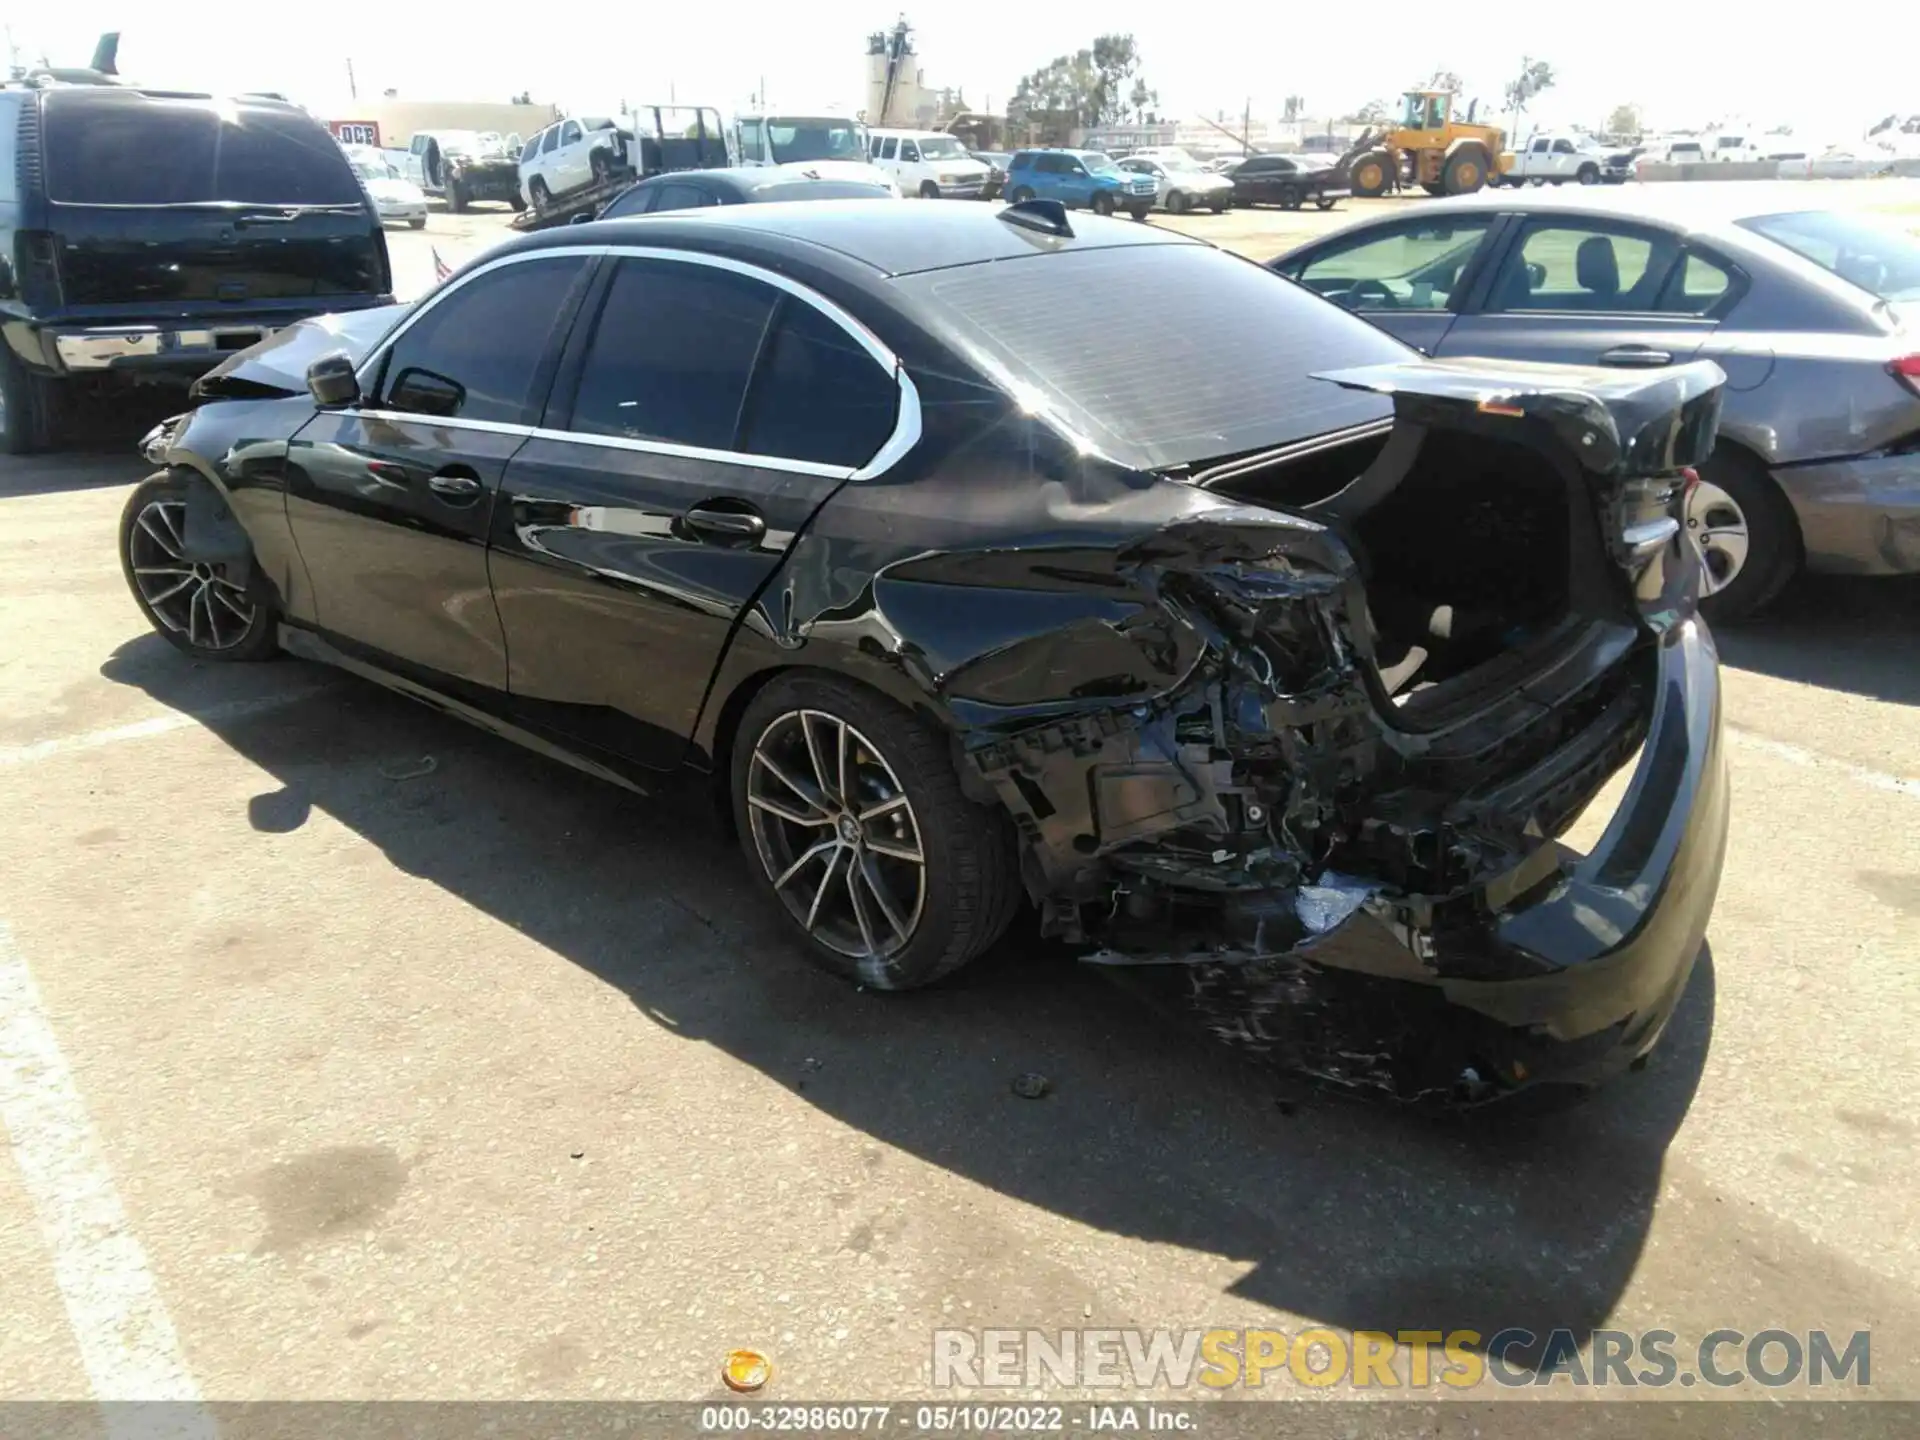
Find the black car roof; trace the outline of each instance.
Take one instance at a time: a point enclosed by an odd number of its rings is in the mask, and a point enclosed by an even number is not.
[[[65,111],[95,109],[129,108],[157,101],[199,101],[229,105],[241,110],[304,115],[309,113],[289,102],[256,94],[227,97],[204,92],[145,89],[114,85],[56,86],[39,91],[45,104]]]
[[[749,248],[763,251],[797,244],[829,250],[886,277],[1063,251],[1147,245],[1190,245],[1203,243],[1158,227],[1079,214],[1071,216],[1072,236],[1060,237],[1003,221],[1000,205],[915,203],[878,199],[819,202],[782,202],[712,208],[602,221],[538,232],[494,253],[582,244],[670,244],[696,248]]]

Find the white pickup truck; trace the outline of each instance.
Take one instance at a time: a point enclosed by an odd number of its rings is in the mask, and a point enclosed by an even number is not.
[[[1568,183],[1597,184],[1609,179],[1609,152],[1588,137],[1572,134],[1536,134],[1521,148],[1508,155],[1492,179],[1497,184],[1517,185],[1531,183],[1535,185]]]
[[[503,201],[519,212],[526,205],[520,187],[517,147],[510,148],[506,140],[493,132],[448,130],[415,132],[408,149],[383,152],[402,177],[411,181],[429,195],[442,196],[453,213],[464,212],[473,200]]]

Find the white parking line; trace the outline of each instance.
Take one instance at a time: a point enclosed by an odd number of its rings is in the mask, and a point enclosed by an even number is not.
[[[175,1329],[160,1297],[145,1254],[131,1230],[90,1121],[40,999],[38,989],[4,922],[0,922],[0,1116],[12,1140],[11,1152],[35,1209],[72,1330],[96,1398],[101,1402],[172,1401],[165,1410],[105,1409],[108,1432],[210,1437],[218,1433],[181,1352]]]
[[[1728,725],[1728,730],[1736,744],[1766,753],[1799,767],[1823,769],[1843,775],[1859,784],[1920,800],[1920,780],[1905,778],[1863,767],[1785,742],[1772,739],[1737,726]]]
[[[88,750],[169,733],[176,730],[215,723],[287,705],[319,693],[320,687],[312,687],[210,707],[196,714],[172,712],[129,724],[11,747],[0,747],[0,767],[25,764],[72,752]]]

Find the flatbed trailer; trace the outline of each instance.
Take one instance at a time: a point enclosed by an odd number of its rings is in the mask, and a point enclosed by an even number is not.
[[[603,182],[556,197],[545,210],[537,211],[530,206],[513,217],[509,227],[520,232],[531,232],[593,219],[606,204],[642,177],[629,170],[622,169]]]

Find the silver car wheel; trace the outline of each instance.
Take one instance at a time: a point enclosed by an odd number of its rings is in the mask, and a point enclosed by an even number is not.
[[[254,625],[255,608],[244,587],[227,578],[222,565],[185,559],[184,529],[185,503],[177,500],[156,500],[140,509],[129,539],[130,565],[135,585],[149,610],[167,629],[185,635],[191,645],[208,650],[226,650],[244,641]]]
[[[1685,504],[1686,533],[1702,565],[1702,595],[1711,595],[1732,583],[1746,564],[1750,546],[1749,524],[1742,508],[1726,490],[1704,479],[1694,484]]]
[[[890,764],[861,732],[829,712],[802,708],[781,714],[762,731],[752,753],[746,784],[746,803],[756,851],[772,887],[795,919],[818,941],[846,957],[886,959],[907,946],[917,929],[927,892],[925,852],[913,806]]]

